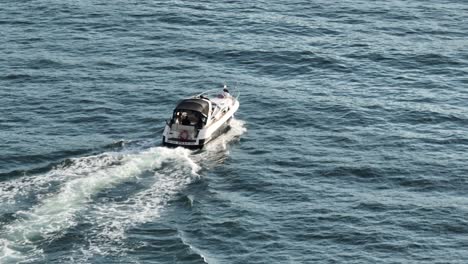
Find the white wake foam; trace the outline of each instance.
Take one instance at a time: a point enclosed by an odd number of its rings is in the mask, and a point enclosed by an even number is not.
[[[122,157],[121,153],[104,153],[102,154],[70,159],[66,162],[55,167],[50,171],[44,174],[32,176],[26,176],[13,179],[6,181],[0,182],[0,204],[13,208],[22,208],[21,203],[29,203],[35,199],[41,200],[54,194],[53,189],[58,187],[72,179],[83,177],[101,169],[109,167],[119,162]]]
[[[198,177],[197,172],[200,167],[196,164],[200,164],[204,167],[210,167],[224,160],[229,153],[227,146],[228,143],[238,139],[246,130],[243,121],[239,120],[233,119],[231,123],[231,129],[206,146],[202,152],[191,152],[187,157],[179,156],[178,162],[174,162],[169,166],[154,172],[154,182],[146,189],[130,197],[125,201],[102,204],[94,204],[92,211],[88,216],[94,221],[93,226],[96,226],[92,235],[92,241],[88,241],[90,245],[84,252],[78,252],[83,255],[80,262],[85,263],[89,262],[89,258],[95,255],[118,254],[123,254],[121,243],[124,243],[126,231],[130,228],[148,222],[160,216],[161,212],[169,201],[178,193],[190,183]],[[168,152],[173,151],[187,151],[180,149],[173,150],[166,149]],[[74,260],[80,259],[77,255]],[[197,250],[192,249],[201,255]]]
[[[89,235],[90,239],[89,243],[91,246],[86,254],[90,255],[99,254],[103,255],[124,253],[119,245],[124,242],[126,231],[130,228],[149,221],[160,216],[160,212],[166,205],[177,193],[199,177],[197,173],[199,166],[192,161],[188,150],[179,148],[173,149],[161,148],[161,151],[164,155],[173,156],[169,161],[170,163],[158,170],[154,171],[152,181],[146,189],[142,190],[122,201],[110,202],[99,204],[93,204],[92,209],[87,216],[88,221],[95,227]],[[179,154],[174,157],[174,153]]]
[[[170,160],[188,159],[188,150],[180,149],[172,151],[165,148],[157,147],[133,154],[115,153],[109,153],[97,156],[87,157],[77,160],[75,165],[64,169],[60,168],[53,174],[61,172],[62,174],[59,178],[66,181],[58,193],[51,197],[47,197],[38,204],[29,210],[17,212],[18,220],[3,228],[0,243],[0,262],[15,262],[27,257],[31,257],[42,253],[35,245],[40,242],[53,237],[76,224],[75,219],[77,213],[85,208],[92,199],[92,196],[107,188],[111,188],[123,182],[139,175],[143,172],[160,168],[163,162]],[[190,164],[192,170],[197,169]]]
[[[70,164],[58,167],[45,174],[34,177],[29,180],[17,179],[0,183],[0,202],[14,204],[24,195],[34,193],[38,202],[35,206],[16,212],[16,220],[0,228],[0,263],[15,263],[26,260],[33,261],[43,256],[41,245],[46,241],[50,241],[60,236],[80,221],[85,221],[93,226],[88,235],[90,241],[87,249],[82,249],[81,256],[86,263],[86,258],[95,254],[112,254],[119,251],[118,243],[124,240],[126,230],[132,227],[159,217],[161,211],[174,196],[198,177],[199,164],[205,164],[207,160],[214,157],[215,163],[220,156],[227,156],[227,142],[239,137],[245,130],[243,122],[238,120],[232,120],[232,129],[207,146],[203,152],[197,154],[185,149],[170,149],[162,147],[156,147],[130,152],[110,152],[92,156],[72,159]],[[129,194],[119,201],[99,202],[95,200],[99,193],[116,188],[122,183],[143,181],[146,185],[143,189]],[[55,191],[51,193],[46,193],[52,185],[56,186]]]

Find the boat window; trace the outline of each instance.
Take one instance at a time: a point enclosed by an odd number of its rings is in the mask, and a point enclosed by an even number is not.
[[[185,125],[196,126],[201,128],[202,127],[206,124],[206,117],[205,117],[200,113],[195,111],[185,110],[180,110],[182,111],[178,111],[174,112],[173,121],[173,123]]]

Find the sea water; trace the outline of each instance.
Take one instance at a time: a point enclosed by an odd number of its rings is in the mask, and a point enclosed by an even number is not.
[[[83,1],[2,0],[0,8],[0,263],[468,263],[468,2],[462,0],[442,1],[210,1]],[[224,84],[240,91],[240,108],[229,132],[199,151],[161,147],[162,129],[178,100],[208,89],[222,89]]]

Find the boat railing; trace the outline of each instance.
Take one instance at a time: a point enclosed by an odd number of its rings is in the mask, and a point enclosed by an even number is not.
[[[208,90],[201,93],[197,95],[195,95],[195,97],[199,97],[203,95],[214,94],[217,92],[219,92],[219,89],[210,89],[212,90]]]
[[[218,89],[212,89],[203,92],[193,97],[198,98],[205,95],[209,95],[210,94],[215,96],[220,93],[220,90]],[[237,88],[237,87],[232,88],[234,89],[228,88],[231,89],[230,93],[232,97],[234,97],[237,101],[240,95],[240,91]],[[222,93],[222,90],[221,91]]]

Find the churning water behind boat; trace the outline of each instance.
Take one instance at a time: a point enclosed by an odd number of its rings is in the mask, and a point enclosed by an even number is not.
[[[114,254],[125,259],[127,253],[124,249],[127,229],[149,222],[160,216],[162,209],[185,187],[200,178],[198,172],[202,165],[208,168],[214,166],[228,155],[227,144],[238,138],[246,130],[241,120],[233,120],[231,130],[212,143],[202,152],[194,152],[181,148],[171,149],[163,147],[153,147],[145,149],[122,150],[118,152],[108,152],[96,155],[71,159],[46,173],[25,178],[15,178],[8,181],[0,182],[1,193],[0,198],[4,206],[3,213],[11,216],[2,227],[1,249],[0,256],[3,263],[15,263],[19,261],[40,261],[44,259],[44,248],[70,236],[79,229],[87,234],[80,238],[87,245],[76,249],[71,256],[63,256],[62,260],[73,260],[88,261],[95,255]]]

